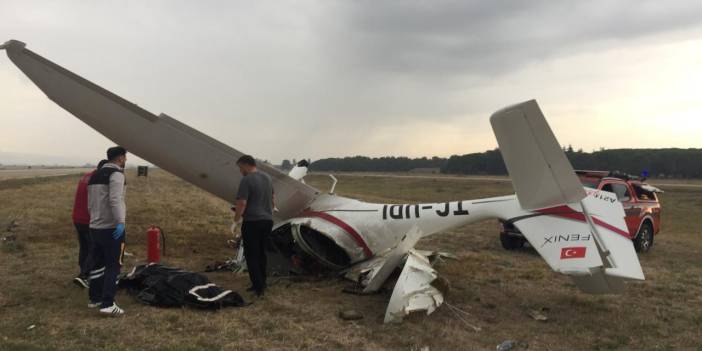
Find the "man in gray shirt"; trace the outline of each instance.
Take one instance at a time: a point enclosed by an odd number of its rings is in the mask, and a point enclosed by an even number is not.
[[[125,226],[126,212],[125,195],[126,183],[124,172],[127,151],[122,147],[117,146],[107,149],[107,157],[108,161],[104,166],[93,173],[88,184],[88,208],[90,216],[89,228],[91,239],[90,255],[92,259],[92,268],[89,273],[89,308],[100,307],[99,312],[103,314],[115,316],[125,314],[123,310],[114,303],[114,298],[117,286],[116,281],[121,268],[125,241]]]
[[[236,197],[235,210],[235,223],[243,221],[241,228],[243,240],[244,253],[252,286],[249,290],[253,290],[259,297],[263,296],[266,286],[266,263],[265,244],[271,232],[273,224],[274,193],[271,178],[266,174],[257,170],[255,159],[249,155],[244,155],[237,160],[237,164],[243,177],[240,183]]]

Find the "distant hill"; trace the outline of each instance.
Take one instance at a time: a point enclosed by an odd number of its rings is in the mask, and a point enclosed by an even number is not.
[[[602,150],[591,152],[575,151],[571,146],[564,150],[575,169],[602,170],[616,170],[632,174],[639,174],[645,170],[653,177],[698,178],[702,178],[702,149],[680,149],[676,148],[656,149],[620,149]],[[373,158],[361,156],[338,158],[330,158],[322,159],[312,162],[310,168],[314,171],[389,172],[407,172],[415,169],[430,168],[440,168],[441,173],[456,174],[505,175],[507,174],[499,149],[478,153],[474,153],[443,158],[436,157],[428,158],[387,157]]]

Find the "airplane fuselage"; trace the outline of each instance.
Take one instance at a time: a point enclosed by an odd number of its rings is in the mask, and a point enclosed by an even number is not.
[[[307,254],[333,269],[342,269],[354,264],[365,261],[393,249],[409,234],[414,235],[420,238],[486,219],[514,217],[528,212],[521,209],[515,195],[485,199],[456,201],[436,203],[402,204],[388,204],[370,203],[340,196],[323,194],[316,199],[305,212],[290,219],[277,223],[274,229],[274,236],[283,233],[291,235],[294,242]]]

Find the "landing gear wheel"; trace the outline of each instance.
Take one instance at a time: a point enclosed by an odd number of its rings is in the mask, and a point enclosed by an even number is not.
[[[524,247],[525,239],[521,237],[507,234],[508,233],[500,232],[500,240],[503,248],[507,250],[513,250],[518,249]]]
[[[634,244],[636,251],[642,253],[646,253],[650,250],[653,245],[653,229],[649,223],[644,223],[641,227],[639,231],[634,239]]]

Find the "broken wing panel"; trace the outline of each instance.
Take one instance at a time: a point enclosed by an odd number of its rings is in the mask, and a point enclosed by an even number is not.
[[[397,281],[387,308],[384,320],[385,323],[397,323],[402,321],[405,316],[414,311],[426,310],[428,315],[439,307],[444,301],[443,296],[439,290],[430,284],[437,278],[437,274],[426,257],[411,249],[407,255],[407,259],[401,274]]]
[[[229,202],[234,202],[241,176],[235,163],[242,153],[166,115],[157,116],[57,65],[25,48],[23,42],[11,41],[4,45],[10,59],[54,102],[114,142],[125,147],[132,153]],[[289,218],[299,213],[314,199],[318,191],[265,164],[260,164],[259,169],[270,175],[273,180],[279,212],[275,214],[278,220]]]

